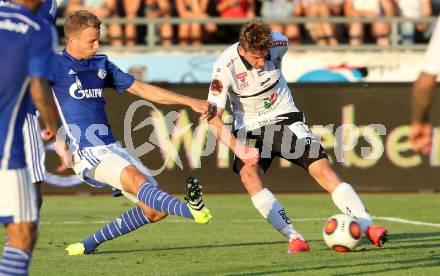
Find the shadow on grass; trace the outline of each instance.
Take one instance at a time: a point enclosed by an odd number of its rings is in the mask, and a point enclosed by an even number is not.
[[[406,233],[398,233],[394,234],[392,233],[390,234],[390,238],[391,242],[407,242],[407,240],[418,241],[424,241],[422,242],[429,241],[440,241],[440,232],[418,232],[412,233],[414,232],[410,232]],[[428,238],[433,238],[431,239],[426,239]]]
[[[158,248],[134,249],[136,250],[120,250],[102,251],[98,251],[93,253],[92,255],[101,254],[125,253],[138,252],[160,251],[179,250],[197,249],[216,248],[238,247],[245,246],[258,246],[263,245],[263,246],[267,245],[282,244],[287,243],[284,241],[272,241],[268,242],[257,242],[237,243],[221,244],[201,245],[189,246]]]
[[[415,268],[440,267],[440,259],[438,256],[435,258],[431,257],[417,258],[402,260],[386,261],[370,262],[351,264],[330,265],[326,265],[310,267],[298,267],[290,269],[269,270],[256,272],[247,273],[225,274],[231,276],[235,276],[242,275],[240,276],[253,275],[267,275],[285,273],[294,273],[319,272],[320,270],[337,269],[357,268],[357,271],[351,274],[346,272],[326,274],[329,275],[361,275],[379,273],[390,272],[394,271],[405,270]],[[391,268],[379,268],[374,271],[374,267],[381,266],[384,265],[399,265]],[[360,267],[371,267],[371,270],[363,272],[359,272],[358,269]]]

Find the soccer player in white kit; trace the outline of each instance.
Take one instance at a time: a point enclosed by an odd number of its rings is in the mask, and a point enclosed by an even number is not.
[[[208,99],[216,110],[216,114],[209,119],[209,124],[213,127],[218,139],[229,146],[236,155],[233,166],[234,171],[239,174],[242,182],[251,197],[253,205],[270,224],[288,240],[288,253],[308,252],[309,246],[301,234],[297,232],[282,205],[263,183],[264,173],[269,167],[274,157],[278,156],[304,168],[322,187],[330,193],[336,206],[344,213],[356,217],[367,236],[376,246],[383,246],[387,238],[387,229],[373,224],[372,218],[351,185],[341,180],[331,168],[326,154],[319,141],[309,130],[303,113],[296,107],[289,89],[281,71],[282,59],[288,48],[288,41],[284,35],[270,31],[270,27],[261,21],[257,20],[246,23],[241,28],[239,42],[232,45],[223,52],[214,64]],[[234,120],[234,135],[225,127],[221,118],[229,98]],[[290,149],[295,149],[293,156]]]
[[[440,72],[440,18],[436,24],[434,32],[430,40],[428,48],[426,52],[420,75],[413,85],[412,110],[412,122],[410,134],[410,141],[414,151],[428,154],[431,152],[432,144],[432,134],[433,128],[429,116],[429,111],[431,104],[433,95],[433,90],[435,89],[437,77]]]

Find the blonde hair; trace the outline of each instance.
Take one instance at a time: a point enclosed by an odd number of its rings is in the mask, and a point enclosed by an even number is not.
[[[74,12],[67,17],[64,26],[64,35],[67,39],[73,35],[78,34],[90,27],[95,29],[100,30],[101,25],[101,21],[99,20],[97,16],[86,10],[81,10]]]

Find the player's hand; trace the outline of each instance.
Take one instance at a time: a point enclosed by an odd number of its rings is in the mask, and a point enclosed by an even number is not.
[[[409,139],[413,149],[416,152],[421,152],[425,154],[429,154],[431,150],[432,144],[432,128],[433,130],[431,123],[424,123],[416,122],[411,125],[410,134]]]
[[[205,119],[209,117],[210,116],[210,112],[212,112],[212,110],[210,102],[203,100],[194,99],[190,106],[192,109],[194,111],[201,114],[200,120],[201,119]]]
[[[249,166],[253,166],[258,164],[260,158],[259,151],[257,148],[248,146],[249,145],[246,145],[241,148],[242,149],[237,150],[236,154],[238,155],[238,156],[243,162],[244,163]]]
[[[42,133],[41,134],[43,139],[46,141],[49,141],[55,138],[55,134],[56,134],[51,128],[47,127],[42,131]]]

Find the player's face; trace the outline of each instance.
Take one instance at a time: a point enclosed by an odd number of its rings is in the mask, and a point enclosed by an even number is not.
[[[73,38],[72,44],[73,43],[76,49],[76,51],[78,55],[81,59],[89,59],[94,55],[96,54],[98,50],[100,45],[99,46],[100,31],[94,28],[90,27],[80,33],[77,37]]]
[[[269,50],[263,51],[249,51],[239,46],[239,52],[242,57],[254,68],[258,69],[262,69],[264,67],[265,61],[269,53]]]

